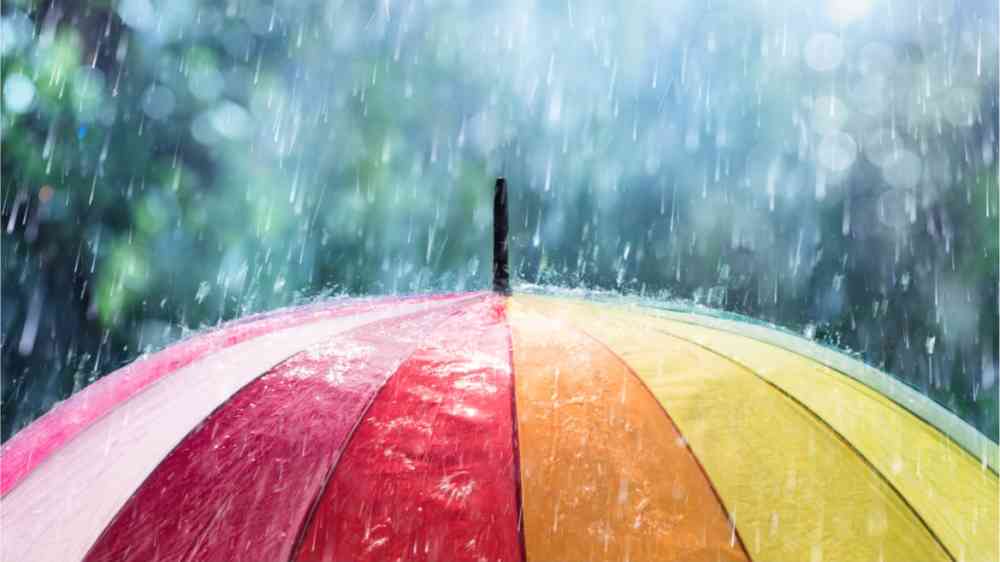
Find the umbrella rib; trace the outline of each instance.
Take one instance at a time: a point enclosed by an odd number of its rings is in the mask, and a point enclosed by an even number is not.
[[[739,367],[767,384],[824,426],[843,444],[858,456],[862,461],[882,482],[886,484],[914,516],[951,561],[955,562],[957,559],[923,517],[887,477],[851,442],[816,412],[800,400],[765,377],[761,376],[756,370],[742,362],[732,358],[696,341],[657,328],[647,327],[649,329],[670,338],[695,346]]]
[[[446,319],[470,302],[485,298],[482,294],[469,297],[454,299],[439,307],[435,306],[401,314],[379,320],[370,320],[354,327],[346,332],[340,332],[302,348],[281,359],[253,378],[249,380],[229,397],[222,401],[209,413],[204,417],[203,422],[214,419],[223,409],[228,407],[239,395],[258,382],[280,369],[291,361],[309,352],[313,345],[322,345],[358,330],[363,330],[380,322],[392,321],[398,323],[410,318],[419,317],[438,312],[447,314]],[[151,474],[132,493],[91,545],[84,556],[84,560],[91,560],[96,547],[102,543],[124,514],[127,507],[132,504],[148,484],[149,480],[165,460],[170,458],[187,443],[189,438],[199,430],[197,426],[177,442],[163,458]],[[184,548],[183,560],[195,558],[207,532],[205,527],[193,537],[193,541]],[[105,553],[101,560],[107,559]]]
[[[468,306],[486,299],[485,294],[463,301],[458,305],[432,329],[428,330],[423,336],[402,359],[393,371],[371,395],[341,446],[336,453],[324,478],[324,483],[313,499],[309,508],[298,528],[297,535],[289,554],[288,562],[293,562],[302,548],[308,530],[323,498],[336,472],[344,453],[349,447],[359,427],[367,415],[370,409],[387,386],[389,382],[400,370],[429,339],[433,333],[449,320],[460,313]]]
[[[274,371],[289,361],[306,351],[299,350],[283,358],[242,386],[228,398],[222,401],[208,414],[204,417],[202,423],[207,420],[213,419],[238,393]],[[83,560],[88,560],[95,547],[101,543],[112,529],[122,513],[122,509],[119,509],[86,551]],[[188,437],[198,430],[196,426],[182,438],[162,457],[161,462],[175,454],[185,443]],[[193,554],[197,549],[202,538],[207,534],[207,527],[198,532],[198,538],[186,550],[183,560],[190,560]],[[128,497],[121,507],[129,505],[135,500],[143,486],[144,480]]]
[[[207,350],[193,353],[192,357],[175,364],[167,371],[144,382],[130,382],[134,385],[125,396],[111,399],[107,386],[125,380],[165,360],[161,354],[169,351],[169,347],[146,357],[137,358],[134,362],[103,376],[49,411],[14,436],[0,448],[0,455],[6,462],[0,464],[0,497],[5,497],[41,465],[90,428],[151,388],[180,370],[204,360],[230,347],[284,330],[324,321],[328,315],[342,313],[355,305],[345,302],[326,310],[321,309],[311,310],[307,307],[297,310],[272,311],[226,323],[214,332],[198,333],[174,343],[174,346],[207,345]],[[288,323],[268,332],[253,333],[216,349],[211,347],[212,338],[218,338],[222,331],[242,326],[245,330],[257,322],[279,321],[283,319]],[[100,403],[107,402],[104,406],[77,414],[83,421],[79,427],[61,426],[60,417],[65,417],[69,408],[90,401]],[[34,455],[34,446],[31,442],[45,436],[46,432],[63,436],[55,446],[39,455]],[[23,455],[28,458],[22,464],[15,460],[15,468],[10,468],[10,455]],[[297,313],[303,314],[299,319],[294,318]]]
[[[848,369],[835,365],[818,355],[798,350],[775,340],[737,331],[731,328],[701,321],[702,318],[717,320],[713,315],[697,313],[692,314],[700,319],[682,318],[664,314],[662,312],[672,313],[673,311],[640,306],[641,313],[651,318],[662,319],[703,328],[708,328],[743,337],[777,348],[808,360],[817,362],[825,367],[882,395],[933,431],[943,436],[969,454],[985,458],[984,463],[991,472],[998,474],[996,445],[987,437],[980,435],[987,446],[992,445],[992,451],[984,453],[975,451],[969,438],[963,438],[953,430],[947,430],[929,419],[929,414],[917,412],[898,397],[856,374],[852,374]],[[899,383],[909,390],[917,391],[907,383],[887,373],[879,371],[881,375],[888,378],[895,383]],[[921,394],[921,397],[926,399],[936,406],[943,408],[940,404]],[[841,351],[821,346],[822,349],[839,353]],[[757,320],[750,318],[742,320],[753,322]],[[862,362],[865,368],[874,368]]]
[[[517,392],[513,345],[513,334],[507,310],[507,301],[503,308],[504,313],[503,322],[506,328],[508,347],[508,361],[510,373],[509,379],[511,403],[513,462],[513,477],[515,486],[517,513],[517,525],[519,545],[522,562],[527,562],[526,542],[524,530],[524,514],[523,495],[520,460],[520,453],[517,410]]]
[[[632,378],[642,387],[658,406],[677,433],[683,438],[684,434],[661,402],[655,395],[643,379],[634,370],[628,362],[604,342],[574,322],[568,321],[575,330],[597,344],[620,362]],[[753,560],[746,548],[744,540],[740,534],[729,510],[697,455],[686,438],[684,438],[684,445],[722,510],[728,517],[735,541],[746,556],[747,560]],[[536,309],[536,313],[544,314],[544,312]],[[529,304],[528,308],[532,308]]]

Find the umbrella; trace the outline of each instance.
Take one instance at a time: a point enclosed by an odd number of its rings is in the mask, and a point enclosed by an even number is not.
[[[102,378],[14,436],[0,453],[3,531],[3,561],[298,560],[800,560],[969,561],[994,559],[998,550],[997,445],[950,412],[884,372],[793,333],[733,315],[617,296],[536,291],[511,293],[506,262],[506,185],[497,182],[494,292],[335,301],[253,317],[183,341]]]

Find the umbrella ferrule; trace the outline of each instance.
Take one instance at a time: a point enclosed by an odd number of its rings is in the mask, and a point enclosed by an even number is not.
[[[507,186],[505,178],[499,177],[495,181],[493,216],[493,291],[498,294],[511,295],[509,273],[508,248],[508,235],[509,229],[507,199]]]

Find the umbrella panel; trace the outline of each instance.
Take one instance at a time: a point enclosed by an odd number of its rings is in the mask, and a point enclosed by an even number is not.
[[[431,330],[456,311],[453,307],[365,325],[315,346],[287,360],[241,390],[191,433],[156,469],[122,509],[87,556],[87,562],[167,560],[236,560],[251,555],[260,560],[288,560],[299,529],[356,423],[380,387],[419,344],[423,333]]]
[[[510,351],[502,299],[493,298],[470,305],[438,328],[391,378],[361,422],[320,501],[295,560],[424,560],[433,561],[522,560],[516,487],[517,478],[513,442],[512,382],[508,359]]]

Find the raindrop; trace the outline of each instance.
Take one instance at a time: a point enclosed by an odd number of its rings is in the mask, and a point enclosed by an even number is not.
[[[175,107],[176,101],[174,93],[167,87],[161,84],[154,84],[147,89],[143,96],[142,103],[143,111],[150,117],[154,119],[161,120],[169,116],[173,111]]]
[[[844,54],[843,43],[840,38],[830,33],[819,33],[811,36],[804,46],[804,57],[808,66],[817,72],[826,72],[834,70],[841,64]]]
[[[901,144],[890,129],[882,128],[884,129],[878,129],[864,136],[863,141],[864,152],[867,159],[874,164],[881,167],[887,164],[901,148]]]
[[[842,172],[851,167],[855,160],[857,151],[857,145],[851,136],[844,132],[837,131],[823,137],[817,150],[817,161],[824,167],[834,172]]]
[[[878,218],[881,223],[889,227],[898,229],[915,222],[916,201],[914,195],[914,191],[910,189],[892,189],[882,194],[878,200]]]
[[[892,48],[884,43],[880,42],[870,42],[863,47],[860,52],[860,62],[859,69],[863,75],[882,74],[889,73],[896,69],[896,57]]]
[[[561,90],[557,89],[552,94],[549,101],[547,116],[550,123],[555,124],[559,123],[561,118],[563,102]]]
[[[846,25],[858,20],[867,15],[871,8],[872,0],[827,0],[827,14],[833,22],[842,25]]]
[[[953,125],[960,127],[968,127],[974,125],[974,115],[978,106],[979,101],[977,93],[969,88],[961,87],[955,87],[945,92],[941,105],[942,114],[947,121]]]
[[[815,339],[816,333],[816,325],[812,323],[808,323],[805,327],[803,331],[804,336],[810,340]]]
[[[206,282],[202,281],[200,284],[195,297],[196,302],[200,304],[202,303],[211,291],[211,286]]]
[[[815,129],[821,132],[830,131],[843,128],[848,117],[849,111],[845,103],[835,96],[821,96],[816,98],[813,104],[812,123]]]
[[[156,11],[150,0],[122,0],[118,7],[118,12],[123,22],[127,25],[136,29],[145,30],[151,28],[156,23],[157,17]]]
[[[225,85],[225,81],[221,73],[213,67],[205,67],[191,72],[188,82],[189,89],[194,97],[202,101],[211,101],[216,99],[221,93]]]
[[[211,121],[212,125],[217,132],[224,137],[235,140],[245,138],[251,132],[253,124],[250,116],[245,109],[234,103],[226,101],[221,103],[212,113]]]
[[[22,355],[28,355],[33,351],[38,333],[43,305],[43,295],[40,288],[36,288],[32,295],[27,316],[18,345],[18,352]]]
[[[922,165],[920,159],[911,151],[903,149],[894,152],[892,156],[888,160],[884,162],[882,169],[883,177],[888,184],[899,189],[911,189],[917,185],[921,178],[922,172]]]
[[[0,54],[7,54],[25,46],[30,42],[34,33],[34,27],[30,19],[22,13],[15,12],[10,15],[0,18]]]
[[[13,113],[18,114],[26,112],[32,105],[35,95],[35,87],[32,81],[21,73],[11,73],[4,82],[3,89],[4,105],[7,110]]]

